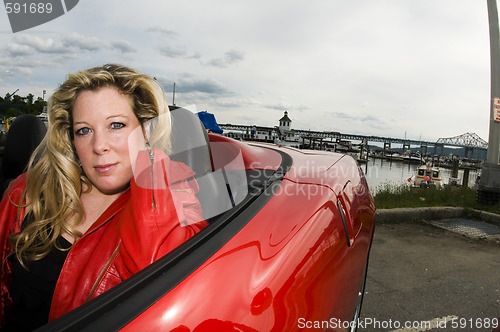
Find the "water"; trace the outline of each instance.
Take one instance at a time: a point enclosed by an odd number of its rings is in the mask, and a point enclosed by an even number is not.
[[[409,185],[408,179],[412,177],[419,165],[406,163],[402,161],[390,161],[385,159],[375,158],[370,158],[366,164],[362,164],[360,165],[365,174],[371,193],[374,195],[386,186],[394,186]],[[440,168],[442,183],[447,185],[453,170],[445,168]],[[469,170],[469,186],[473,186],[480,171],[481,170]],[[462,180],[464,171],[460,169],[457,176]]]

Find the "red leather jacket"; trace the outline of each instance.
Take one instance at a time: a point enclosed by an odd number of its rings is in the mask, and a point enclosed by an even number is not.
[[[140,174],[131,181],[130,188],[115,201],[73,245],[68,254],[57,282],[52,301],[49,321],[55,319],[115,286],[184,242],[207,225],[203,218],[201,206],[195,195],[199,189],[192,170],[184,164],[172,161],[159,150],[155,150],[154,164],[151,168],[151,160],[145,151],[137,161],[135,174]],[[12,202],[17,204],[25,187],[26,175],[22,175],[11,184],[0,205],[0,243],[2,247],[2,263],[12,250],[6,236],[19,230],[19,226],[24,216],[23,208],[18,216],[18,208]],[[9,288],[11,273],[9,265],[6,261],[2,273],[0,295],[0,321],[2,321],[10,303]]]

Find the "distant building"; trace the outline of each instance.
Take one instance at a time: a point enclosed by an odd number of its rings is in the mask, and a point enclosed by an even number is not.
[[[296,147],[298,148],[300,144],[299,141],[300,137],[296,135],[295,130],[291,130],[291,124],[292,120],[288,116],[288,112],[285,110],[283,118],[279,119],[278,134],[274,141],[276,144],[285,146]]]
[[[276,134],[274,128],[258,126],[253,126],[252,129],[252,137],[256,140],[270,142],[272,142],[276,136]]]
[[[291,123],[292,122],[290,118],[288,116],[288,112],[286,111],[285,110],[284,115],[279,121],[279,124],[280,136],[284,136],[284,135],[286,131],[290,131]]]
[[[296,147],[299,148],[300,144],[300,136],[296,135],[296,131],[290,128],[292,120],[288,117],[288,113],[286,110],[283,117],[279,121],[279,125],[272,127],[266,127],[254,125],[253,126],[237,125],[226,124],[222,125],[224,128],[224,135],[235,139],[252,140],[264,142],[273,143],[284,146]]]

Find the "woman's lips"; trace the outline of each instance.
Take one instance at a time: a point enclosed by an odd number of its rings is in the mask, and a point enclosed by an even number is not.
[[[111,163],[113,164],[98,165],[93,168],[99,173],[104,174],[110,171],[116,167],[117,163]]]

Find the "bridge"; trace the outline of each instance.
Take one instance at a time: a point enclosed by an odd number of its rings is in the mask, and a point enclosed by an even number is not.
[[[300,137],[302,140],[307,139],[322,142],[329,139],[333,142],[339,143],[346,140],[353,141],[359,141],[363,144],[367,145],[371,142],[378,142],[384,144],[384,150],[390,150],[392,144],[401,144],[404,151],[407,150],[412,146],[419,146],[422,153],[426,154],[430,148],[433,148],[433,153],[443,155],[445,146],[451,147],[464,148],[466,157],[473,154],[474,149],[487,150],[488,143],[482,139],[477,134],[471,133],[466,133],[458,136],[447,138],[439,138],[436,142],[420,140],[415,140],[403,138],[399,138],[380,136],[352,134],[336,132],[301,130],[292,130],[296,136]],[[218,124],[224,130],[240,131],[247,134],[257,130],[266,130],[270,132],[269,137],[272,137],[271,132],[279,130],[277,127],[264,127],[244,125]]]
[[[467,133],[460,135],[448,138],[439,138],[436,143],[441,143],[452,146],[467,147],[484,149],[488,149],[488,143],[476,134],[467,132]]]

